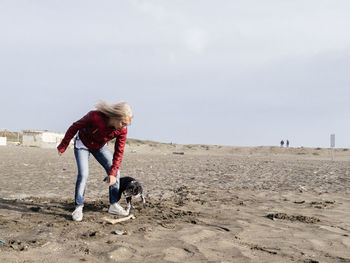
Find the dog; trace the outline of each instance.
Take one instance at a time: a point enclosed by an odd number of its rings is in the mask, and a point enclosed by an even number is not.
[[[121,177],[120,179],[119,198],[120,200],[122,194],[126,197],[127,205],[126,212],[127,210],[128,214],[131,208],[135,208],[132,204],[132,199],[134,199],[140,197],[142,201],[143,204],[145,204],[145,199],[143,195],[143,189],[141,185],[138,181],[131,177]]]
[[[135,179],[131,177],[127,176],[125,177],[121,177],[120,180],[118,196],[118,200],[120,200],[123,193],[124,197],[125,196],[127,204],[126,210],[129,215],[129,213],[131,208],[135,208],[132,204],[132,199],[134,199],[140,197],[142,201],[143,204],[145,204],[145,199],[143,195],[143,189],[140,183]],[[109,180],[107,176],[104,180],[105,181]]]

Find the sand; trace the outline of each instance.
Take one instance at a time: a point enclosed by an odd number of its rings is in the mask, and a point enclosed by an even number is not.
[[[102,217],[119,218],[108,214],[108,188],[102,180],[105,176],[103,168],[91,157],[90,174],[87,188],[83,222],[75,222],[71,220],[76,172],[76,166],[72,148],[59,158],[55,149],[43,149],[31,147],[13,146],[0,147],[0,241],[0,262],[205,262],[350,262],[350,174],[349,170],[350,152],[345,149],[337,149],[334,162],[330,158],[329,149],[262,147],[223,147],[219,146],[162,144],[137,142],[127,144],[120,175],[135,177],[142,183],[147,201],[145,205],[136,199],[132,213],[137,218],[115,225],[107,224]],[[114,232],[126,231],[127,235],[118,235]],[[125,207],[125,199],[120,202]]]

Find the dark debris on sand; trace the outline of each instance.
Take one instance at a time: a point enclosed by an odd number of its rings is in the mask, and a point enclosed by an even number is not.
[[[266,217],[272,220],[279,219],[284,220],[288,220],[294,222],[294,221],[298,221],[304,223],[314,224],[315,223],[320,222],[320,219],[316,218],[317,217],[312,217],[300,215],[289,215],[285,213],[272,213],[267,215],[266,216]]]

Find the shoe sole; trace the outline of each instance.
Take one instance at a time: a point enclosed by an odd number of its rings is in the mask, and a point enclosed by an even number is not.
[[[121,216],[127,216],[127,214],[123,214],[116,212],[112,211],[108,211],[108,213]]]
[[[78,218],[76,219],[72,218],[72,220],[78,222],[82,221],[83,218]]]

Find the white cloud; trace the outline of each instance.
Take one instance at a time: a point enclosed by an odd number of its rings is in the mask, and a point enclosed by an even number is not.
[[[188,50],[200,54],[204,52],[208,44],[208,34],[205,30],[198,28],[194,28],[187,30],[187,31],[185,35],[185,44]]]
[[[169,12],[163,5],[158,3],[155,1],[134,1],[132,2],[135,7],[146,14],[150,15],[151,16],[158,21],[161,22],[169,18]]]

